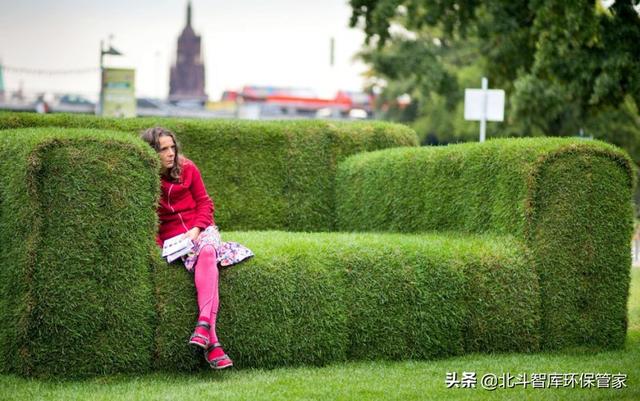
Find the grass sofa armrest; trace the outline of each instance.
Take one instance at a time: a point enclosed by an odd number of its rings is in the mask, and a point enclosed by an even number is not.
[[[153,247],[156,228],[155,201],[159,191],[157,158],[148,146],[121,133],[70,129],[21,129],[3,131],[0,140],[0,240],[3,252],[3,266],[0,270],[0,351],[2,355],[2,370],[29,375],[85,376],[115,372],[144,372],[152,365],[154,301],[149,262],[149,249]]]
[[[336,176],[338,225],[340,230],[417,232],[436,230],[509,234],[520,239],[531,253],[531,268],[538,273],[541,291],[543,347],[549,349],[577,345],[619,347],[623,345],[626,331],[626,304],[629,281],[630,254],[629,245],[633,224],[632,196],[634,181],[630,158],[621,150],[601,142],[572,139],[541,138],[493,140],[482,144],[451,145],[444,147],[391,149],[352,156],[340,165]]]

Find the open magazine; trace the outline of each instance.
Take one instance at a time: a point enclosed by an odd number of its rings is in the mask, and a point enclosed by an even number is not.
[[[180,234],[164,241],[162,253],[162,257],[167,259],[168,264],[193,250],[194,245],[191,239],[183,234]]]

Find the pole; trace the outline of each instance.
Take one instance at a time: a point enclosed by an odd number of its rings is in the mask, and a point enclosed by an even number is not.
[[[481,143],[485,141],[486,135],[486,123],[487,115],[488,81],[487,77],[482,77],[482,88],[483,94],[482,99],[482,117],[480,123],[480,135],[479,142]]]
[[[101,116],[103,113],[103,101],[104,103],[103,94],[103,88],[104,84],[103,79],[104,72],[103,71],[103,59],[104,55],[103,40],[101,40],[100,43],[100,60],[99,64],[100,70],[100,81],[99,100],[99,104],[97,110],[97,114]]]
[[[160,82],[159,75],[160,60],[161,52],[157,49],[154,54],[154,59],[155,63],[154,68],[154,79],[155,93],[158,98],[162,98],[162,94],[160,91],[160,86],[162,86],[158,83]]]
[[[3,67],[2,60],[0,60],[0,103],[4,103],[5,99],[4,98],[5,88],[4,84],[3,71]]]
[[[333,67],[334,65],[335,57],[335,39],[336,38],[332,37],[330,39],[330,66]]]

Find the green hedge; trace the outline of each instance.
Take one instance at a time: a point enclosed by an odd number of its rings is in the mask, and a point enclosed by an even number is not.
[[[419,235],[386,234],[290,233],[269,231],[223,233],[224,239],[238,241],[250,247],[257,255],[251,261],[221,271],[218,335],[239,367],[269,367],[305,364],[318,365],[350,359],[407,358],[421,359],[461,354],[465,352],[534,351],[539,348],[539,295],[536,276],[527,263],[522,245],[510,238],[487,235],[431,234]],[[158,267],[155,274],[159,308],[156,367],[166,370],[193,370],[203,365],[202,353],[194,354],[186,344],[197,314],[192,278],[179,264]]]
[[[532,269],[539,274],[541,292],[543,348],[550,349],[579,345],[613,348],[623,346],[626,332],[626,303],[628,290],[630,260],[629,243],[633,227],[633,176],[630,158],[618,148],[596,141],[546,139],[495,140],[480,144],[467,144],[433,148],[393,149],[352,156],[340,165],[336,178],[338,226],[340,230],[419,232],[433,230],[451,230],[474,233],[510,234],[524,242],[531,253]]]
[[[288,231],[333,231],[335,227],[334,178],[337,164],[349,155],[363,151],[402,146],[417,146],[417,137],[413,131],[404,126],[378,122],[347,123],[320,121],[282,121],[260,122],[229,120],[189,120],[153,118],[111,119],[83,115],[12,113],[0,113],[0,129],[31,127],[64,127],[109,129],[137,134],[148,127],[162,125],[176,132],[185,152],[201,169],[206,186],[216,205],[216,222],[226,230],[253,230],[276,229]]]
[[[0,351],[2,355],[2,370],[28,375],[82,376],[115,372],[143,372],[150,368],[153,355],[154,296],[149,266],[149,252],[155,244],[153,239],[157,221],[154,206],[159,189],[157,176],[158,158],[147,146],[120,133],[98,132],[92,130],[24,129],[5,131],[0,137],[0,241],[3,251],[3,265],[0,271]]]

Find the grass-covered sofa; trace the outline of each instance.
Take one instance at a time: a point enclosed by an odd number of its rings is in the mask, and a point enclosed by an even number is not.
[[[156,369],[186,371],[203,368],[203,358],[185,345],[198,311],[191,276],[182,268],[162,262],[153,239],[156,228],[155,204],[158,195],[157,156],[135,136],[144,128],[159,124],[175,130],[188,157],[197,163],[216,206],[216,219],[225,239],[244,243],[257,254],[252,260],[221,272],[219,334],[238,367],[269,367],[305,364],[318,365],[352,359],[435,358],[472,352],[535,351],[573,347],[618,348],[624,345],[630,260],[629,242],[633,223],[631,160],[620,150],[600,142],[559,139],[513,139],[435,148],[418,148],[415,133],[399,125],[376,123],[195,121],[142,119],[122,120],[70,115],[0,114],[0,238],[5,256],[0,271],[0,348],[3,371],[36,376],[83,376],[119,372],[144,372]]]

